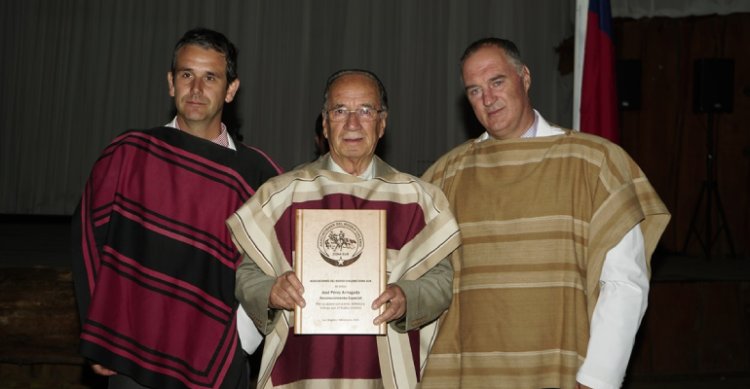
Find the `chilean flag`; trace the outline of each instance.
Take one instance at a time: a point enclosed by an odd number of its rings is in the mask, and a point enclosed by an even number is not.
[[[583,65],[580,88],[580,120],[579,129],[583,132],[596,134],[615,142],[619,142],[618,107],[616,87],[615,60],[610,4],[610,0],[589,0],[585,33],[585,43],[583,47]]]

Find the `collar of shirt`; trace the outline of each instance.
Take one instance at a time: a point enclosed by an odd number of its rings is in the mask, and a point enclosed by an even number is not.
[[[214,143],[232,150],[236,150],[236,146],[234,142],[230,136],[229,137],[228,131],[224,123],[221,123],[221,133],[215,138],[210,141]],[[177,120],[176,115],[171,122],[165,125],[167,127],[171,127],[182,131],[179,126]]]
[[[374,158],[373,158],[366,169],[364,170],[362,174],[357,176],[359,178],[365,180],[369,180],[373,178],[374,174]],[[330,170],[339,173],[348,174],[352,175],[347,172],[336,163],[332,157],[329,157],[330,163],[330,167],[329,165]]]
[[[533,138],[537,136],[537,129],[539,121],[539,113],[534,109],[534,120],[532,124],[524,133],[520,138]],[[491,137],[486,130],[481,136],[477,138],[475,142],[478,143],[487,140]]]

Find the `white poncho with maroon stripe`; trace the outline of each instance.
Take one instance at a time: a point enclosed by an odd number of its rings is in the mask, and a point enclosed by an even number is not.
[[[414,177],[397,171],[374,156],[374,178],[367,180],[330,171],[331,158],[324,156],[309,165],[270,180],[241,208],[227,221],[235,241],[243,252],[267,274],[274,277],[292,269],[295,227],[294,218],[297,209],[381,209],[387,211],[387,261],[388,283],[417,279],[449,255],[460,243],[458,228],[445,197],[439,189]],[[259,388],[282,387],[390,387],[407,388],[416,386],[437,329],[437,321],[417,330],[401,333],[389,328],[388,335],[383,337],[355,335],[325,336],[293,335],[293,313],[286,311],[266,338],[258,384]],[[242,282],[242,265],[238,271],[238,282]]]

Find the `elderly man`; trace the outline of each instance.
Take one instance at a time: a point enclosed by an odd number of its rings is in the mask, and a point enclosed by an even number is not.
[[[532,107],[528,94],[531,81],[530,70],[522,63],[516,45],[504,39],[486,38],[469,45],[461,59],[462,78],[467,98],[486,133],[459,146],[440,158],[422,177],[444,189],[461,228],[463,246],[453,255],[457,291],[428,361],[423,387],[459,388],[573,388],[577,387],[616,388],[621,385],[636,333],[647,304],[650,258],[670,216],[641,170],[621,148],[601,138],[552,126]]]
[[[323,111],[323,130],[331,151],[304,167],[269,180],[228,222],[235,241],[247,256],[237,273],[236,295],[260,331],[266,335],[258,388],[268,388],[280,386],[332,388],[416,387],[435,332],[435,320],[449,305],[451,297],[452,270],[447,257],[459,244],[458,227],[440,190],[412,176],[398,172],[373,154],[386,127],[387,99],[385,88],[373,73],[362,70],[343,70],[332,75],[326,84]],[[291,269],[295,237],[295,213],[296,209],[378,209],[387,211],[387,261],[388,284],[386,290],[372,302],[372,310],[387,306],[372,324],[391,323],[387,336],[363,335],[293,335],[292,309],[306,305],[302,285]]]
[[[108,376],[109,388],[246,388],[248,384],[248,366],[239,342],[236,320],[238,303],[234,297],[235,270],[242,258],[234,247],[224,221],[235,210],[244,203],[264,181],[281,171],[263,152],[245,146],[231,136],[221,120],[224,104],[232,101],[239,87],[235,47],[222,33],[205,29],[194,29],[185,33],[174,48],[171,70],[167,74],[169,94],[174,98],[177,115],[167,126],[148,130],[134,130],[123,133],[106,148],[94,166],[73,220],[73,271],[81,324],[80,350],[97,374]]]

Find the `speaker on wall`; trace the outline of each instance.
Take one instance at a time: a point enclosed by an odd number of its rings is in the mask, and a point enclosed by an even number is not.
[[[732,112],[733,106],[733,84],[734,62],[732,59],[710,58],[696,60],[694,64],[694,109],[695,113],[716,112],[727,113]]]
[[[618,105],[621,110],[636,110],[641,108],[641,61],[636,59],[630,60],[618,60],[616,65],[617,77],[617,83]]]

